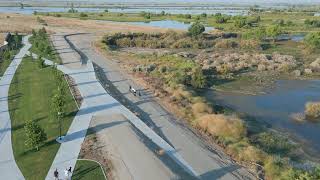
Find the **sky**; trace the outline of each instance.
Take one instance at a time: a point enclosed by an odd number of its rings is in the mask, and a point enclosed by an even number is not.
[[[194,3],[199,2],[208,2],[227,3],[271,3],[280,3],[278,2],[285,3],[319,3],[320,5],[320,0],[63,0],[66,1],[73,1],[100,2],[105,2],[103,3],[110,2],[163,2],[168,3],[173,2],[171,3],[179,2],[177,3],[192,2]],[[16,1],[62,1],[60,0],[13,0]],[[9,1],[7,0],[0,0],[0,2],[3,1]]]

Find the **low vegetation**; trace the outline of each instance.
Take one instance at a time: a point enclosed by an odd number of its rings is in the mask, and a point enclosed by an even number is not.
[[[12,60],[13,59],[15,54],[17,54],[19,49],[21,48],[22,44],[22,36],[21,36],[17,34],[13,34],[15,35],[11,35],[11,36],[8,40],[8,46],[5,50],[0,52],[0,77],[3,75],[7,68],[10,64]]]
[[[52,113],[53,106],[51,100],[57,83],[62,83],[64,87],[68,87],[66,81],[56,78],[54,69],[50,67],[43,68],[39,68],[37,64],[37,60],[28,57],[24,58],[15,75],[9,91],[9,105],[12,128],[12,139],[14,156],[18,166],[26,179],[44,179],[60,146],[61,145],[54,140],[59,136],[59,123]],[[62,133],[66,133],[70,125],[77,110],[77,108],[70,92],[68,90],[64,97],[66,103],[64,107],[65,113],[62,121]]]
[[[45,28],[43,28],[36,31],[37,30],[32,30],[32,36],[30,39],[30,41],[32,44],[31,52],[36,54],[40,56],[51,60],[55,62],[60,63],[61,61],[57,55],[56,55],[55,51],[52,47],[51,42],[49,38]]]
[[[250,125],[246,118],[243,118],[233,113],[226,112],[207,102],[201,93],[206,88],[211,87],[216,84],[224,84],[224,81],[230,81],[242,78],[244,74],[251,74],[250,79],[263,80],[256,77],[263,73],[272,74],[287,74],[290,76],[293,71],[297,69],[300,62],[292,55],[281,54],[276,52],[268,53],[264,53],[263,49],[255,48],[254,51],[239,47],[241,43],[249,47],[250,41],[257,41],[260,47],[262,42],[269,43],[270,46],[278,46],[277,40],[270,35],[273,33],[277,34],[278,25],[274,25],[266,34],[267,29],[259,29],[264,32],[257,36],[245,35],[248,37],[241,36],[237,38],[229,38],[229,35],[225,33],[211,35],[203,34],[195,37],[187,33],[183,33],[169,32],[161,34],[124,34],[108,35],[104,38],[104,42],[111,51],[120,48],[120,51],[112,51],[122,54],[126,47],[147,47],[160,51],[150,51],[153,53],[140,53],[126,54],[131,61],[126,62],[137,76],[142,76],[147,83],[154,88],[156,96],[167,99],[170,104],[170,108],[180,117],[188,120],[190,124],[201,132],[208,135],[225,149],[227,153],[235,159],[253,168],[263,167],[263,171],[258,170],[258,174],[269,179],[285,179],[297,172],[301,177],[304,172],[311,177],[317,172],[309,171],[301,171],[293,168],[289,163],[296,159],[297,147],[286,136],[264,129],[257,131],[250,129]],[[163,42],[167,38],[166,44],[172,39],[176,42],[189,38],[194,42],[200,41],[204,42],[203,38],[210,43],[210,47],[205,50],[197,50],[198,47],[177,48],[171,44],[167,44],[163,46],[150,46],[140,45],[145,43],[150,44]],[[161,52],[162,47],[167,49]],[[305,63],[306,67],[311,65]],[[174,50],[181,50],[178,53]],[[125,42],[121,41],[126,38]]]
[[[305,108],[305,112],[306,118],[312,121],[319,121],[320,119],[320,102],[308,102],[307,104],[306,102]]]
[[[87,160],[78,160],[75,167],[72,177],[72,179],[83,180],[106,180],[106,179],[103,173],[101,166],[97,163],[93,161]]]

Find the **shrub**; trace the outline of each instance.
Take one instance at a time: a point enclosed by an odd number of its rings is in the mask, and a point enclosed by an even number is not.
[[[34,121],[32,120],[28,120],[25,125],[24,128],[26,135],[26,140],[25,144],[29,147],[31,148],[35,148],[37,151],[41,145],[47,138],[47,136],[43,129]]]
[[[185,18],[187,19],[191,19],[192,18],[191,14],[185,14]]]
[[[228,39],[222,39],[218,41],[217,41],[215,45],[216,48],[223,48],[227,49],[230,48],[234,48],[238,47],[237,41],[236,43],[234,40]]]
[[[89,16],[85,13],[81,12],[79,16],[83,18],[86,17],[87,17]]]
[[[304,42],[306,45],[310,50],[319,49],[320,47],[320,32],[312,32],[308,34],[307,35],[304,39]]]
[[[211,114],[212,112],[212,108],[207,104],[203,102],[198,102],[192,105],[192,110],[193,114],[197,117],[199,117],[205,114]]]
[[[306,102],[305,109],[305,113],[306,117],[311,119],[312,120],[319,120],[320,116],[320,102],[308,102],[307,104]]]
[[[286,155],[291,152],[294,147],[294,145],[290,143],[287,137],[270,132],[262,132],[264,133],[260,133],[251,137],[251,142],[264,151],[271,154],[275,154]]]
[[[274,25],[272,26],[268,26],[266,29],[266,35],[271,38],[274,40],[272,41],[275,41],[277,37],[278,36],[282,33],[281,29],[279,25]]]
[[[196,68],[192,74],[191,79],[191,85],[195,88],[203,88],[207,85],[207,81],[206,78],[203,73],[201,69],[202,68]]]
[[[238,118],[234,116],[228,116],[220,114],[208,114],[210,115],[205,115],[201,117],[196,120],[196,125],[202,129],[203,130],[216,137],[226,139],[231,139],[232,141],[236,141],[242,139],[246,134],[246,128],[243,122]]]
[[[259,49],[261,48],[260,43],[260,41],[254,40],[241,40],[240,43],[240,48],[249,49]]]
[[[224,16],[220,15],[222,16],[215,16],[215,22],[219,24],[228,23],[226,22],[230,19],[228,17]]]
[[[191,36],[197,36],[201,34],[205,31],[205,27],[199,22],[197,22],[193,23],[189,28],[188,31]]]

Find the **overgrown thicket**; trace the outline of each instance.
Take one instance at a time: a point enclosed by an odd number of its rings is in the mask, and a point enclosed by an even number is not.
[[[218,37],[211,35],[189,36],[188,33],[180,33],[173,31],[168,31],[165,33],[156,33],[152,34],[140,33],[133,33],[125,34],[119,33],[112,35],[108,35],[104,37],[104,42],[110,47],[132,47],[153,48],[194,48],[198,49],[209,48],[214,46],[214,40]],[[197,34],[200,32],[195,32],[193,33]]]

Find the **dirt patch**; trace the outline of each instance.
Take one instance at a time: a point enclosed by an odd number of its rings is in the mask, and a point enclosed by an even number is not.
[[[67,80],[70,90],[73,95],[74,98],[79,108],[81,106],[83,99],[79,90],[77,87],[76,83],[74,79],[68,75],[65,74],[65,79]]]
[[[0,32],[10,32],[31,33],[32,29],[39,29],[45,27],[49,32],[54,33],[63,32],[67,33],[82,32],[86,32],[93,33],[98,35],[102,35],[108,32],[163,32],[167,30],[159,28],[153,27],[147,27],[136,25],[131,25],[124,23],[103,22],[95,20],[83,20],[72,18],[55,17],[43,16],[38,16],[44,21],[46,25],[37,21],[37,16],[32,15],[28,15],[5,13],[0,13]]]
[[[92,129],[89,129],[87,133],[87,135],[83,143],[82,144],[81,150],[79,156],[79,158],[84,159],[89,159],[94,160],[100,163],[106,174],[108,180],[112,180],[113,178],[111,171],[112,169],[112,164],[110,160],[108,158],[108,153],[104,151],[103,150],[100,145],[98,141],[97,135],[95,133]]]
[[[5,39],[6,35],[5,33],[0,33],[0,46],[4,44]]]

